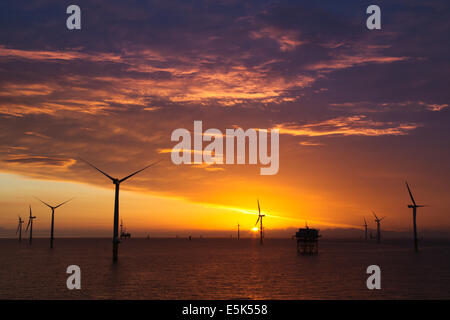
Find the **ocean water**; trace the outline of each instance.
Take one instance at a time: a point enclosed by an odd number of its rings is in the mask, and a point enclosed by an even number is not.
[[[48,239],[34,239],[31,248],[25,240],[20,245],[16,239],[0,239],[0,299],[450,299],[450,242],[438,241],[421,244],[421,251],[417,254],[413,253],[411,241],[387,241],[382,244],[360,242],[321,240],[318,256],[297,256],[295,240],[283,239],[267,239],[262,247],[256,239],[194,239],[190,241],[183,239],[131,239],[119,244],[119,262],[114,265],[111,260],[112,248],[111,239],[55,239],[55,248],[51,251]],[[381,267],[381,290],[368,290],[366,286],[366,268],[373,263]],[[81,290],[68,290],[66,286],[66,268],[70,265],[78,265],[81,269]]]

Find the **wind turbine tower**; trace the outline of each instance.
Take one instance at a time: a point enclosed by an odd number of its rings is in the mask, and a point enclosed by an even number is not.
[[[27,232],[30,227],[29,243],[31,246],[32,242],[32,237],[33,225],[33,221],[36,217],[37,216],[32,216],[31,204],[29,207],[29,220],[25,232]]]
[[[417,205],[414,199],[411,191],[407,182],[406,181],[406,186],[408,190],[409,194],[413,204],[408,205],[408,208],[412,208],[413,210],[413,218],[414,238],[414,248],[415,252],[418,252],[418,244],[417,235],[416,218],[417,208],[421,207],[425,207],[425,205]]]
[[[368,238],[368,227],[365,217],[364,220],[364,225],[363,225],[365,228],[365,239],[367,242]]]
[[[238,226],[237,233],[237,239],[240,240],[240,225],[238,222],[237,228]]]
[[[381,240],[381,236],[380,223],[385,217],[381,218],[381,219],[376,216],[375,212],[373,212],[374,218],[375,216],[375,221],[377,224],[377,243],[379,244]]]
[[[18,227],[16,231],[16,235],[19,231],[19,242],[21,242],[22,236],[22,226],[24,222],[19,215],[18,218],[19,216]]]
[[[258,206],[258,218],[256,222],[255,227],[260,221],[260,229],[259,227],[260,235],[260,244],[263,245],[263,217],[266,215],[262,214],[261,213],[260,208],[259,199],[257,200]]]
[[[119,190],[120,184],[140,172],[152,166],[161,161],[161,160],[153,163],[121,179],[115,178],[109,175],[103,171],[99,169],[92,164],[85,160],[80,158],[80,159],[99,172],[105,176],[110,179],[115,186],[115,196],[114,215],[113,238],[113,262],[117,262],[118,258],[118,245],[120,241],[119,238]]]
[[[53,248],[54,232],[54,216],[55,210],[59,207],[72,200],[73,199],[70,199],[66,201],[55,206],[52,206],[43,201],[38,198],[37,199],[42,203],[50,208],[52,213],[51,220],[51,225],[50,244],[50,248]]]

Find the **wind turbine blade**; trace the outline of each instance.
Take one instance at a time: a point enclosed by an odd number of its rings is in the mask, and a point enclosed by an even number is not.
[[[107,177],[113,181],[115,180],[115,179],[103,171],[96,167],[92,164],[85,160],[81,158],[78,158],[89,165]]]
[[[257,225],[261,217],[259,215],[258,218],[255,224],[255,227]]]
[[[374,211],[372,209],[372,212],[376,219],[379,220]]]
[[[364,222],[366,226],[367,224],[365,217],[364,216]]]
[[[407,182],[406,183],[406,184],[409,194],[414,205],[416,206],[416,204],[411,191]]]
[[[386,215],[384,218],[383,216],[380,220],[379,218],[380,221],[384,219],[385,217],[386,219]]]
[[[75,198],[72,198],[68,200],[56,206],[55,205],[55,209],[61,206],[70,201],[74,199]]]
[[[120,180],[119,181],[120,183],[130,178],[140,172],[158,163],[162,161],[163,160],[158,160],[160,161],[157,161],[137,171],[129,175],[124,178],[123,178]]]
[[[28,222],[25,232],[27,232],[31,222],[31,218]]]
[[[258,212],[260,216],[260,206],[259,199],[257,199],[258,207]]]
[[[34,197],[45,205],[49,207],[50,208],[52,208],[52,206],[43,201],[36,197]]]

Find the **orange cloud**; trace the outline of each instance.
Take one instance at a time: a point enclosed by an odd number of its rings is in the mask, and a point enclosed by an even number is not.
[[[390,63],[407,60],[409,57],[375,56],[366,56],[364,55],[360,56],[348,55],[344,55],[332,59],[328,61],[320,62],[309,65],[306,69],[308,70],[321,71],[329,71],[333,70],[344,69],[366,64],[373,63],[377,64]]]
[[[66,168],[72,165],[76,162],[74,159],[63,158],[53,157],[38,156],[24,155],[14,155],[1,160],[7,163],[13,163],[15,164],[36,167],[49,167],[47,166]]]
[[[294,50],[298,46],[304,44],[305,42],[298,40],[299,35],[298,32],[291,30],[280,30],[273,27],[265,27],[257,31],[250,32],[250,38],[255,39],[268,38],[273,40],[277,42],[281,51],[290,51]]]
[[[76,51],[61,51],[39,50],[24,50],[8,48],[4,46],[0,46],[0,57],[9,58],[34,60],[38,60],[42,61],[47,60],[71,60],[80,59],[99,62],[104,61],[117,62],[121,60],[121,56],[109,53],[104,53],[88,54]]]
[[[356,115],[358,116],[344,117],[340,117],[324,121],[300,125],[291,123],[279,124],[274,127],[280,130],[280,134],[286,134],[296,136],[322,136],[337,135],[348,136],[353,135],[372,136],[395,135],[406,135],[410,131],[419,127],[419,124],[409,123],[379,122],[367,119],[366,115]]]

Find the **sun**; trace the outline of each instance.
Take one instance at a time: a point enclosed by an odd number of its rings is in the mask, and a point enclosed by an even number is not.
[[[257,227],[253,227],[251,230],[255,232],[259,230],[258,229]]]

